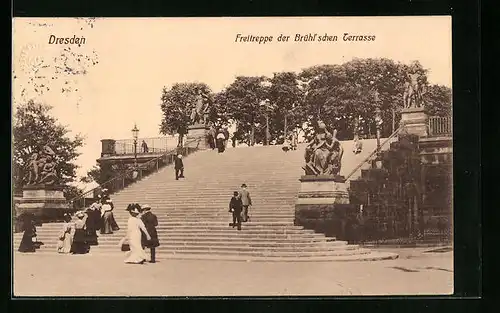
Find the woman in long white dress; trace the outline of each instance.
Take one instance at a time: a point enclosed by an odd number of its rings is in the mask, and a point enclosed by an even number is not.
[[[72,220],[71,216],[67,213],[64,214],[65,222],[62,229],[60,234],[59,235],[59,239],[57,247],[58,253],[61,253],[66,254],[70,253],[73,242],[73,238],[76,230],[75,225],[75,224]]]
[[[128,220],[127,227],[127,235],[122,239],[121,244],[127,239],[130,247],[130,250],[127,257],[124,262],[127,263],[138,264],[142,264],[147,260],[147,255],[142,246],[141,237],[141,230],[146,236],[147,240],[152,240],[142,220],[138,217],[140,213],[140,207],[138,204],[134,204],[127,207],[127,211],[129,211],[130,216]]]

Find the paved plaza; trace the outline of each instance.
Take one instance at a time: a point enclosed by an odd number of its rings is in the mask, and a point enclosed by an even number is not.
[[[171,260],[161,259],[155,264],[135,265],[123,264],[123,255],[59,255],[47,253],[21,254],[16,252],[14,256],[14,296],[296,296],[319,295],[341,296],[346,295],[414,295],[451,294],[453,290],[453,251],[441,252],[427,252],[433,248],[404,249],[378,249],[400,253],[400,258],[393,260],[365,262],[243,262],[231,261]]]

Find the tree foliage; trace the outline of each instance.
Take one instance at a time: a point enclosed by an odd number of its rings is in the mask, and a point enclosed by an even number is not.
[[[450,116],[452,111],[452,106],[451,108],[452,100],[452,94],[451,89],[445,86],[439,85],[432,85],[428,87],[428,88],[424,97],[425,105],[429,115],[440,116]]]
[[[269,129],[272,142],[283,142],[285,116],[288,131],[295,128],[303,130],[307,138],[319,119],[324,121],[330,129],[337,129],[339,139],[353,138],[355,121],[359,121],[359,127],[364,135],[374,135],[376,130],[375,121],[375,110],[380,107],[382,118],[382,136],[389,136],[399,123],[400,112],[403,108],[403,96],[405,89],[405,84],[408,80],[407,73],[417,73],[419,82],[424,88],[423,101],[430,115],[449,115],[451,111],[451,89],[445,86],[429,85],[427,77],[428,70],[417,61],[405,64],[384,58],[355,59],[340,65],[316,65],[302,70],[298,73],[290,72],[274,73],[272,78],[261,76],[253,77],[239,76],[226,88],[214,96],[214,111],[211,119],[222,125],[231,122],[236,122],[238,139],[249,144],[264,142],[266,134],[266,115],[269,119]],[[170,114],[163,123],[175,125],[171,120],[178,120],[173,109]],[[260,102],[265,99],[269,99],[271,111],[262,107]],[[187,102],[179,99],[177,103]]]
[[[263,118],[262,109],[260,106],[261,101],[267,97],[268,93],[265,85],[266,77],[262,76],[256,77],[238,76],[232,84],[218,94],[216,98],[217,106],[223,110],[221,114],[226,116],[228,120],[236,121],[238,130],[241,140],[251,145],[255,142],[260,142],[264,139],[263,132]]]
[[[161,101],[161,109],[163,114],[163,118],[160,125],[160,133],[166,135],[171,135],[178,134],[181,136],[187,133],[187,128],[189,124],[191,109],[196,99],[196,91],[201,90],[202,94],[208,95],[209,99],[212,99],[211,90],[205,83],[175,83],[170,89],[164,88],[162,92]],[[214,118],[213,112],[210,117]]]
[[[269,80],[271,84],[268,90],[268,98],[275,108],[271,115],[270,131],[271,141],[278,141],[282,143],[285,133],[285,120],[286,122],[287,136],[291,130],[302,127],[304,112],[303,101],[304,97],[304,93],[299,84],[298,75],[292,72],[283,72],[281,73],[274,73],[274,76]]]
[[[32,153],[40,151],[43,146],[48,145],[52,148],[56,155],[55,161],[56,165],[56,170],[60,177],[62,184],[66,184],[75,180],[77,167],[73,162],[79,155],[77,149],[83,145],[83,139],[79,134],[72,138],[68,137],[69,130],[65,126],[58,124],[56,119],[50,115],[51,106],[30,101],[18,107],[14,117],[13,128],[13,166],[14,182],[15,188],[20,188],[25,184],[26,166]]]

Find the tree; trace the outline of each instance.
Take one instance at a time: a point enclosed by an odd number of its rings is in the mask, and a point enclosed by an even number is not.
[[[83,191],[79,188],[77,186],[69,185],[65,185],[64,188],[63,193],[66,200],[70,200],[82,195],[83,193]]]
[[[292,130],[298,127],[301,127],[303,120],[303,105],[304,91],[300,88],[297,74],[292,72],[283,72],[279,73],[274,73],[274,77],[270,79],[270,85],[268,93],[268,97],[271,103],[275,105],[275,109],[271,117],[270,129],[271,139],[273,141],[278,141],[278,138],[285,138],[285,127],[287,134]]]
[[[368,134],[375,132],[375,110],[378,106],[382,112],[382,119],[386,122],[382,124],[382,136],[388,136],[392,131],[392,120],[395,113],[400,111],[403,105],[402,97],[404,90],[404,83],[406,79],[406,73],[411,71],[420,74],[420,83],[427,86],[427,80],[426,71],[417,60],[409,65],[397,63],[389,59],[367,59],[355,59],[340,65],[320,65],[304,69],[299,76],[302,81],[306,95],[304,103],[305,108],[303,117],[310,128],[318,119],[323,120],[330,128],[337,129],[339,139],[352,138],[354,130],[354,120],[361,117],[361,127]]]
[[[79,45],[76,47],[61,46],[61,48],[55,48],[47,49],[47,45],[34,44],[29,42],[18,48],[19,52],[14,55],[13,74],[13,97],[15,103],[25,103],[31,100],[37,99],[47,93],[53,91],[66,96],[79,93],[78,81],[78,77],[85,76],[90,68],[99,63],[96,50],[87,51],[85,45]],[[85,30],[87,31],[94,28],[95,18],[77,18],[75,21],[77,26],[81,31]],[[27,22],[34,32],[46,32],[48,35],[53,25],[49,23]],[[14,27],[14,35],[16,31],[16,27]]]
[[[172,89],[163,88],[161,99],[162,100],[161,107],[163,114],[163,118],[160,125],[160,134],[169,135],[179,134],[179,144],[181,144],[184,135],[187,134],[187,129],[190,122],[190,116],[192,105],[195,101],[196,97],[196,91],[201,90],[202,94],[208,95],[210,100],[212,97],[210,88],[205,83],[176,83],[170,88]]]
[[[235,81],[217,96],[217,100],[219,107],[226,107],[225,111],[227,118],[236,122],[241,139],[245,141],[250,145],[263,141],[263,113],[260,104],[268,95],[265,85],[267,78],[263,76],[255,77],[237,76]]]
[[[450,116],[452,111],[452,94],[451,89],[445,86],[439,85],[432,85],[428,87],[426,92],[423,97],[425,106],[427,110],[429,115],[442,116]]]
[[[110,164],[106,163],[102,164],[102,166],[99,162],[98,164],[93,166],[90,170],[87,171],[87,175],[85,177],[81,177],[80,180],[81,182],[86,183],[96,182],[97,184],[101,185],[112,178],[113,178],[114,174]]]
[[[56,170],[60,178],[60,183],[65,184],[75,181],[77,165],[72,162],[79,156],[77,149],[83,145],[83,139],[80,135],[76,135],[74,139],[67,137],[69,131],[65,126],[58,124],[56,119],[50,115],[51,106],[30,101],[18,107],[14,117],[13,134],[14,138],[13,151],[13,161],[14,189],[20,189],[26,182],[26,167],[32,154],[39,151],[43,146],[48,145],[52,148],[56,155],[55,161],[56,165]]]

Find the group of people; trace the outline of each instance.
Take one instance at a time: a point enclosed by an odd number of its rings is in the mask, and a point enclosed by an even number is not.
[[[108,208],[112,202],[109,197],[101,198],[101,204],[94,203],[85,211],[80,211],[75,214],[76,219],[74,222],[69,214],[65,214],[65,222],[61,231],[57,248],[59,253],[84,254],[89,252],[91,245],[97,245],[96,223],[95,218],[95,212],[100,208],[102,221],[101,234],[111,234],[113,230],[120,229],[114,220],[112,213],[113,208]],[[120,241],[119,245],[123,251],[128,251],[128,255],[124,263],[143,264],[148,258],[144,249],[148,247],[151,251],[149,259],[151,263],[156,263],[156,249],[159,245],[158,235],[156,229],[158,222],[156,215],[151,212],[151,206],[134,203],[128,205],[126,209],[130,215],[127,224],[127,230],[126,234]]]
[[[98,237],[97,232],[100,231],[100,234],[110,234],[120,229],[113,215],[114,204],[107,193],[108,189],[103,189],[103,193],[100,195],[98,200],[90,205],[86,210],[75,212],[75,221],[67,212],[64,216],[65,222],[59,235],[57,248],[59,253],[84,254],[89,252],[91,246],[98,245]]]
[[[242,184],[240,191],[234,191],[231,199],[229,205],[229,211],[232,215],[233,222],[228,225],[232,227],[237,227],[238,230],[241,230],[241,226],[242,222],[246,222],[250,220],[249,214],[248,213],[249,209],[252,205],[252,201],[246,184]]]
[[[207,140],[210,148],[213,150],[217,147],[218,153],[223,153],[227,147],[227,146],[229,139],[229,132],[227,128],[221,128],[217,130],[213,124],[211,124],[207,135]]]
[[[137,203],[133,203],[128,205],[126,209],[130,214],[127,224],[127,233],[120,241],[119,245],[123,251],[127,251],[128,254],[125,260],[125,263],[134,264],[144,264],[147,260],[147,255],[144,249],[149,247],[150,251],[150,263],[156,263],[156,248],[160,245],[156,228],[158,225],[158,220],[155,214],[151,213],[151,206],[146,204],[141,206]]]

